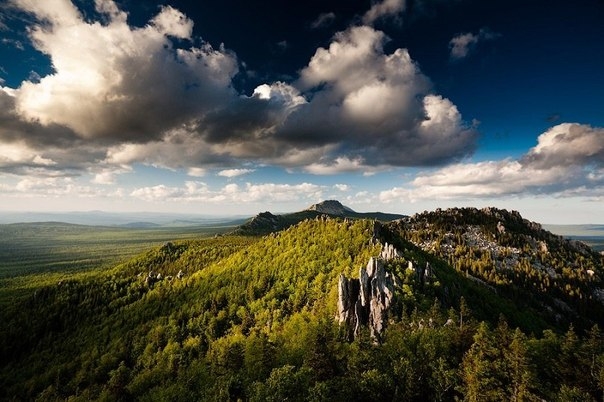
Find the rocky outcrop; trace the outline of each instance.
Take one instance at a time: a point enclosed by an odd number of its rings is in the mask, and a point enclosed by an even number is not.
[[[258,214],[237,228],[233,233],[237,235],[264,235],[282,230],[290,225],[283,221],[282,215],[274,215],[267,211]]]
[[[320,203],[311,205],[307,210],[310,211],[314,211],[326,214],[340,216],[344,216],[351,213],[354,214],[355,212],[350,208],[343,205],[337,200],[327,200]]]
[[[400,258],[402,255],[395,249],[393,245],[386,243],[385,243],[380,254],[380,256],[383,260],[387,261],[392,260],[396,258]]]
[[[343,275],[340,275],[338,286],[338,322],[347,328],[349,340],[351,340],[358,336],[363,326],[368,327],[372,338],[379,341],[387,322],[388,311],[393,299],[396,280],[390,273],[386,272],[384,262],[399,257],[399,253],[393,246],[385,244],[378,258],[371,257],[366,267],[360,267],[358,279],[347,278]]]

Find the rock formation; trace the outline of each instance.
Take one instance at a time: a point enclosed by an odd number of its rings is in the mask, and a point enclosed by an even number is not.
[[[338,322],[346,326],[348,333],[348,338],[351,340],[358,336],[362,326],[368,326],[372,339],[379,341],[386,324],[388,311],[393,299],[395,283],[396,279],[385,270],[384,262],[399,257],[399,253],[393,246],[386,243],[383,248],[382,252],[378,258],[371,257],[366,267],[361,267],[358,279],[347,278],[343,275],[340,275],[338,286]]]
[[[315,211],[326,214],[340,216],[344,216],[351,213],[356,213],[352,209],[343,205],[337,200],[327,200],[320,203],[311,205],[307,210],[310,211]]]
[[[400,253],[395,249],[393,245],[386,243],[385,243],[383,247],[381,252],[380,257],[386,261],[401,257]]]

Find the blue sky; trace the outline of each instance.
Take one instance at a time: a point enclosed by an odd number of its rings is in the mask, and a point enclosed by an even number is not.
[[[320,200],[335,198],[358,211],[384,211],[410,214],[439,207],[490,206],[517,210],[529,219],[547,223],[604,223],[604,1],[592,0],[574,2],[533,0],[529,1],[416,0],[279,2],[275,0],[222,2],[74,0],[8,0],[0,3],[0,208],[4,211],[144,211],[229,214],[296,211]]]

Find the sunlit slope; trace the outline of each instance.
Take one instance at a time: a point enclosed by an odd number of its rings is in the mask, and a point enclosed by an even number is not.
[[[481,210],[473,208],[455,208],[422,213],[391,223],[390,229],[396,237],[408,240],[418,247],[445,261],[459,273],[497,294],[510,300],[521,308],[529,308],[540,313],[544,319],[561,326],[567,326],[571,323],[585,327],[604,322],[604,257],[583,243],[567,239],[544,230],[540,224],[523,219],[518,212],[487,208]]]

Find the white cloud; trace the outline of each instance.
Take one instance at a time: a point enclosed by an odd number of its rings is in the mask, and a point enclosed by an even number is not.
[[[586,125],[571,123],[563,123],[553,127],[538,137],[538,144],[527,153],[522,162],[541,168],[547,168],[557,166],[586,165],[592,163],[599,167],[604,166],[604,128],[596,128]]]
[[[23,119],[37,121],[46,126],[56,124],[68,127],[83,139],[110,138],[117,140],[134,140],[140,142],[160,138],[165,130],[198,117],[232,96],[231,79],[237,71],[237,61],[232,54],[223,49],[214,50],[209,44],[187,49],[174,49],[168,35],[184,39],[191,36],[192,22],[181,13],[170,7],[164,7],[148,26],[132,29],[112,1],[97,2],[97,9],[107,14],[108,24],[87,23],[71,2],[58,0],[50,2],[15,0],[18,6],[44,22],[31,27],[30,34],[34,46],[50,58],[55,71],[36,82],[26,81],[16,91],[16,110]]]
[[[135,163],[141,163],[152,166],[173,169],[187,168],[193,164],[199,170],[198,164],[211,165],[215,162],[229,160],[228,155],[217,145],[208,144],[202,139],[187,130],[173,130],[166,134],[162,140],[152,141],[143,144],[133,143],[126,143],[109,147],[106,152],[106,156],[103,163],[118,165],[127,165]]]
[[[389,16],[395,16],[403,12],[405,8],[405,0],[383,0],[383,1],[375,3],[372,6],[365,14],[362,19],[364,24],[369,25],[373,24],[377,20]]]
[[[361,191],[346,197],[346,203],[350,205],[364,205],[373,210],[374,212],[376,209],[377,195],[368,191]]]
[[[124,166],[118,167],[111,166],[109,167],[101,167],[103,168],[94,167],[89,169],[89,172],[94,175],[91,182],[97,184],[108,185],[115,184],[116,180],[116,176],[127,173],[132,171],[132,168],[128,166]]]
[[[109,185],[115,183],[115,175],[112,173],[114,172],[106,171],[105,172],[101,172],[96,174],[94,178],[92,179],[92,183],[99,184]]]
[[[201,170],[254,163],[266,163],[324,174],[342,171],[357,171],[369,174],[390,166],[426,166],[457,161],[473,153],[478,133],[465,123],[456,107],[448,100],[432,93],[432,86],[405,49],[397,49],[388,54],[382,48],[387,39],[384,33],[367,26],[355,26],[336,34],[328,48],[318,49],[294,83],[275,82],[259,85],[251,96],[237,93],[232,81],[241,63],[231,51],[205,43],[197,47],[191,45],[193,21],[172,7],[165,7],[142,28],[128,25],[127,16],[112,0],[95,0],[100,22],[85,19],[76,6],[68,0],[47,1],[14,0],[14,4],[35,18],[29,32],[34,47],[49,57],[55,71],[37,80],[24,82],[17,88],[3,88],[0,92],[0,146],[25,146],[31,156],[10,162],[0,161],[0,169],[16,172],[21,164],[26,167],[39,154],[38,162],[52,161],[54,170],[86,171],[95,165],[119,167],[136,163],[190,172],[195,178]],[[372,7],[372,18],[395,14],[403,9],[403,2],[387,0]],[[112,183],[112,174],[101,172],[94,180],[100,183]]]
[[[123,193],[121,189],[115,188],[108,191],[107,188],[101,188],[93,186],[83,185],[72,177],[50,176],[41,175],[34,171],[32,171],[30,176],[21,177],[14,185],[3,185],[0,189],[3,196],[7,196],[13,199],[33,199],[43,197],[45,200],[50,198],[59,199],[96,199],[109,198],[114,199],[123,197]]]
[[[332,24],[336,17],[335,13],[331,12],[326,12],[328,13],[323,13],[318,16],[311,24],[311,28],[313,29],[317,29],[321,28],[326,27]]]
[[[207,171],[205,168],[196,167],[192,167],[187,170],[187,175],[193,177],[202,177],[206,175]]]
[[[379,171],[387,169],[384,167],[366,166],[362,157],[357,157],[353,159],[350,159],[346,157],[338,157],[331,163],[323,163],[319,162],[311,164],[303,168],[306,172],[318,175],[331,175],[343,173],[358,172],[362,172],[366,175],[371,175]]]
[[[502,35],[492,32],[484,27],[477,34],[467,33],[460,34],[451,39],[449,43],[450,53],[451,59],[458,60],[467,57],[470,52],[474,50],[479,43],[495,39]]]
[[[536,195],[545,194],[563,197],[578,196],[598,196],[604,189],[604,129],[573,123],[564,123],[553,127],[539,136],[537,145],[518,160],[509,159],[450,165],[431,173],[420,174],[406,187],[397,187],[380,193],[381,202],[428,200],[433,199],[470,199],[532,194]]]
[[[475,45],[478,41],[478,36],[471,33],[464,33],[466,34],[461,34],[451,39],[450,44],[450,54],[451,58],[455,59],[459,59],[463,58],[467,56],[469,52],[471,47]]]
[[[31,149],[22,143],[14,143],[12,144],[4,144],[0,149],[0,166],[12,163],[20,163],[32,161],[36,156],[35,151]]]
[[[293,201],[303,199],[321,199],[323,193],[324,187],[309,183],[304,183],[292,185],[286,184],[275,184],[271,183],[257,184],[247,183],[245,189],[237,196],[248,202],[252,202],[267,201],[276,202]]]
[[[206,183],[188,181],[183,187],[173,187],[161,185],[139,188],[131,192],[132,197],[152,202],[180,201],[187,202],[222,203],[249,203],[272,202],[289,202],[304,199],[321,199],[325,187],[309,183],[303,183],[294,185],[269,183],[256,184],[248,183],[242,186],[232,183],[218,189],[210,189]]]
[[[253,97],[275,104],[284,109],[284,118],[287,117],[288,113],[295,109],[301,105],[307,103],[306,99],[301,95],[297,89],[290,85],[282,82],[276,82],[272,84],[263,84],[254,89]],[[278,122],[282,122],[281,118]]]
[[[164,35],[170,35],[182,39],[190,39],[193,28],[193,22],[178,10],[170,6],[163,6],[160,13],[151,20],[151,24],[156,27],[158,31]],[[110,2],[105,0],[105,4]]]
[[[255,169],[225,169],[227,170],[222,170],[218,172],[218,175],[223,177],[232,178],[240,176],[251,173],[255,171]]]
[[[318,49],[306,68],[302,70],[298,86],[304,90],[314,92],[309,102],[298,107],[277,132],[278,138],[287,138],[291,143],[333,145],[335,150],[307,169],[317,171],[316,165],[337,165],[337,158],[354,159],[361,156],[367,165],[413,166],[439,164],[460,159],[472,153],[476,144],[477,134],[474,128],[463,121],[456,107],[449,100],[430,93],[431,87],[429,79],[422,74],[406,49],[397,49],[391,54],[384,53],[383,46],[385,39],[384,33],[367,26],[356,26],[337,34],[329,47]],[[430,124],[422,123],[428,117]]]
[[[180,198],[184,194],[184,190],[180,188],[174,187],[169,187],[162,184],[154,186],[140,188],[133,190],[130,194],[132,197],[139,198],[146,201],[154,201],[170,199],[176,198]]]
[[[51,159],[42,157],[43,156],[37,155],[36,155],[33,160],[32,162],[37,165],[52,166],[57,164],[56,162]]]
[[[350,186],[346,184],[335,184],[333,187],[338,190],[342,192],[346,192],[350,190]]]

